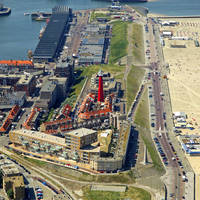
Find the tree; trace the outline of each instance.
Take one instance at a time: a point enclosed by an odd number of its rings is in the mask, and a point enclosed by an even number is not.
[[[14,193],[12,188],[11,188],[7,190],[7,194],[9,198],[9,199],[13,199],[14,197]]]

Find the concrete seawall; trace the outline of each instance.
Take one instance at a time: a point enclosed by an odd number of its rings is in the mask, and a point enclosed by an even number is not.
[[[192,15],[188,16],[156,16],[156,18],[166,19],[165,18],[167,19],[168,18],[200,18],[200,15]]]

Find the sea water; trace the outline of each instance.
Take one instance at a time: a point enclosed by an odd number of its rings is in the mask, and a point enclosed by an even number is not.
[[[33,0],[35,1],[27,0],[9,0],[3,2],[4,6],[11,7],[12,11],[11,15],[7,16],[0,16],[0,60],[5,59],[27,59],[27,51],[30,50],[34,51],[37,44],[39,40],[39,32],[43,25],[44,26],[45,22],[40,22],[32,21],[30,16],[24,16],[24,13],[28,13],[36,11],[51,11],[52,7],[59,5],[66,5],[70,7],[75,10],[79,9],[83,9],[96,8],[106,7],[110,5],[110,1],[92,0]],[[148,8],[150,12],[163,14],[168,15],[200,15],[200,0],[154,0],[146,3],[128,3],[129,5],[138,6],[143,6]]]

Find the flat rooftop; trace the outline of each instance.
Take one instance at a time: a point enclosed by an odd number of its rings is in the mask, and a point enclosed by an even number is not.
[[[1,166],[1,169],[4,175],[20,174],[18,173],[20,173],[18,168],[17,168],[15,164],[9,163],[11,164],[6,164]]]
[[[84,32],[92,32],[96,33],[101,30],[106,30],[107,26],[107,25],[100,24],[102,25],[96,24],[88,24],[85,29]]]
[[[90,129],[85,128],[82,128],[78,129],[65,133],[65,135],[69,135],[73,136],[80,137],[86,136],[97,132],[97,131]]]
[[[68,7],[64,6],[59,6],[54,8],[53,7],[52,12],[53,12],[49,22],[45,30],[43,35],[38,44],[35,50],[33,57],[36,58],[50,58],[50,59],[54,58],[59,47],[64,33],[65,28],[69,20],[70,10]]]
[[[54,81],[46,81],[44,85],[42,87],[40,92],[46,92],[53,91],[55,88],[56,86],[57,85],[52,82]]]
[[[23,187],[24,185],[24,179],[22,175],[18,175],[16,176],[6,177],[4,178],[5,182],[9,182],[7,181],[12,182],[13,182],[15,188],[16,187]]]
[[[104,45],[105,40],[104,35],[102,36],[103,35],[99,35],[95,37],[92,37],[84,38],[82,42],[82,45]]]
[[[29,84],[33,77],[32,75],[22,75],[20,79],[18,80],[17,84]]]
[[[14,79],[19,78],[23,75],[21,74],[9,74],[5,73],[7,74],[0,74],[0,78],[13,78]]]
[[[13,132],[16,134],[17,133],[19,135],[24,136],[28,138],[32,138],[33,139],[42,141],[51,143],[59,145],[66,146],[65,139],[66,138],[63,138],[47,134],[37,131],[28,130],[24,129],[21,129],[12,131]]]
[[[52,76],[51,78],[50,76],[48,80],[51,81],[57,81],[59,85],[60,84],[63,84],[67,82],[68,78],[66,77],[60,77]]]

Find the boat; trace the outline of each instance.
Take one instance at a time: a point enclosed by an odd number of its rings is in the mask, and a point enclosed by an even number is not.
[[[118,0],[122,3],[124,2],[128,2],[132,3],[136,2],[140,3],[141,1],[141,3],[146,2],[148,2],[148,0]]]
[[[117,0],[121,3],[127,3],[125,2],[132,3],[141,3],[148,2],[148,0]],[[111,0],[91,0],[94,1],[109,1],[114,2]]]
[[[48,22],[49,24],[49,19],[50,18],[46,19],[46,25],[43,26],[40,31],[39,35],[39,39],[41,39],[46,29]]]
[[[32,13],[24,13],[24,16],[30,15]]]
[[[0,3],[0,16],[5,16],[10,14],[11,12],[11,8],[6,7],[2,6],[4,5]]]
[[[35,12],[31,14],[31,16],[32,20],[41,21],[45,21],[51,17],[52,13],[48,12]]]
[[[46,28],[46,26],[43,26],[40,31],[39,38],[40,40],[41,38],[42,37],[44,32]]]
[[[115,1],[113,0],[112,3],[112,5],[108,7],[111,9],[116,9],[120,10],[121,8],[120,2],[119,1]]]
[[[136,2],[140,3],[141,2],[148,2],[148,0],[119,0],[119,2],[124,3],[124,2],[128,2],[132,3]]]

